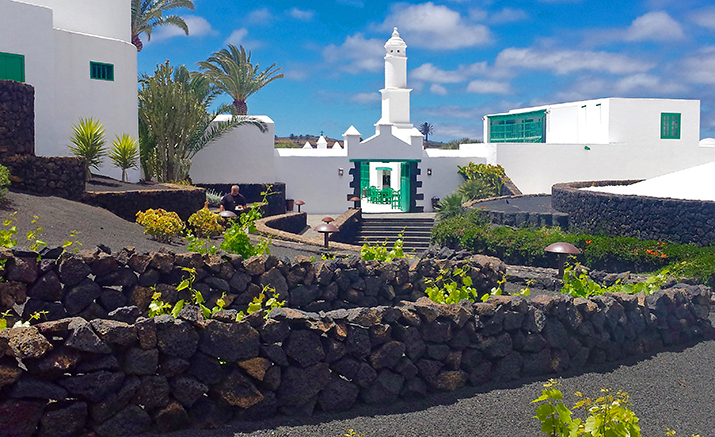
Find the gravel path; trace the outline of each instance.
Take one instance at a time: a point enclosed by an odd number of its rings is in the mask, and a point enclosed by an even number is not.
[[[539,437],[540,424],[533,417],[536,407],[529,402],[541,394],[543,380],[528,379],[500,385],[489,385],[478,388],[467,387],[451,393],[432,394],[428,399],[401,402],[375,407],[361,406],[350,412],[338,414],[315,413],[313,417],[297,418],[279,417],[261,422],[231,422],[222,429],[212,430],[187,430],[163,435],[169,437],[248,437],[281,436],[342,437],[350,428],[367,437],[444,437],[463,436],[486,437]],[[633,409],[639,418],[643,437],[664,436],[667,427],[677,430],[680,437],[698,433],[704,437],[715,436],[715,347],[715,341],[706,341],[681,349],[670,349],[654,355],[622,362],[618,365],[591,367],[581,374],[567,375],[560,379],[567,406],[571,407],[576,400],[572,393],[578,390],[595,399],[601,387],[627,391],[632,399]]]

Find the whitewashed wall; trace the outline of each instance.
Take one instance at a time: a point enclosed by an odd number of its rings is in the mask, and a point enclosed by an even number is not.
[[[276,181],[276,172],[274,164],[274,139],[275,125],[272,119],[266,116],[254,116],[266,124],[267,130],[264,134],[256,127],[248,125],[240,126],[226,133],[201,151],[196,154],[192,161],[190,175],[194,183],[271,183]],[[220,120],[228,117],[222,115]]]
[[[116,135],[127,133],[137,138],[137,116],[136,49],[129,41],[129,31],[120,31],[124,26],[129,27],[130,5],[129,0],[49,0],[32,2],[43,6],[34,5],[7,0],[0,0],[0,51],[25,55],[25,82],[35,87],[35,151],[38,156],[66,156],[70,154],[68,147],[73,125],[82,117],[92,117],[101,121],[106,129],[108,148]],[[114,64],[115,80],[110,82],[90,79],[90,61]],[[111,165],[108,158],[99,173],[121,178],[121,171]],[[138,180],[139,172],[132,169],[129,173],[130,180]],[[111,37],[90,35],[91,30]],[[62,30],[57,28],[73,28],[79,31]]]
[[[316,157],[300,156],[280,156],[276,153],[275,165],[276,173],[276,181],[286,183],[286,198],[297,200],[303,200],[306,204],[300,208],[310,214],[324,213],[329,214],[342,213],[354,204],[347,201],[354,188],[349,188],[353,177],[349,172],[353,165],[346,156],[320,156]],[[339,175],[339,168],[343,168],[343,176]]]
[[[696,100],[668,99],[630,99],[612,98],[610,104],[610,114],[609,118],[610,132],[610,142],[626,143],[630,146],[643,147],[643,153],[648,153],[649,145],[659,143],[666,145],[682,152],[698,145],[700,138],[700,102]],[[661,113],[681,113],[681,139],[660,139],[661,127]]]
[[[53,10],[53,27],[64,30],[79,32],[120,40],[131,41],[131,0],[23,0],[24,3],[48,7]]]
[[[417,201],[417,206],[423,206],[425,212],[430,212],[434,211],[431,204],[431,197],[437,197],[441,199],[454,192],[464,180],[462,176],[457,173],[459,166],[465,166],[472,162],[476,164],[482,163],[486,163],[486,159],[478,157],[471,156],[471,154],[461,150],[450,150],[426,149],[422,160],[419,164],[421,171],[421,175],[417,176],[418,180],[423,182],[423,186],[418,189],[418,193],[424,193],[424,201]],[[432,169],[432,175],[428,175],[428,169]]]

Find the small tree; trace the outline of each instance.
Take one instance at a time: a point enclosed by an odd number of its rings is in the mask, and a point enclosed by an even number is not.
[[[434,132],[434,128],[432,124],[425,122],[418,127],[419,132],[423,134],[425,142],[428,142],[428,136]]]
[[[126,169],[137,168],[137,162],[139,158],[139,146],[136,139],[127,134],[123,134],[121,137],[117,136],[113,143],[113,147],[109,157],[115,165],[122,170],[122,181],[126,183],[127,177]]]
[[[91,179],[90,167],[98,170],[102,163],[102,159],[107,153],[104,147],[105,141],[105,129],[99,121],[91,118],[85,119],[80,118],[79,124],[73,126],[74,133],[70,140],[73,144],[68,147],[74,155],[85,159],[86,175],[87,180]]]

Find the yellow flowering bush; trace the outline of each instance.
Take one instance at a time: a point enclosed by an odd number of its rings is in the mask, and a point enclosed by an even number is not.
[[[223,232],[223,228],[219,222],[218,218],[219,216],[209,211],[208,208],[204,207],[189,217],[188,222],[196,234],[197,237],[202,238],[208,238],[219,235]]]
[[[144,233],[151,236],[158,241],[167,243],[172,241],[173,238],[178,236],[184,230],[184,225],[182,221],[176,213],[159,208],[160,209],[149,209],[143,212],[141,211],[137,212],[136,222],[144,227]]]

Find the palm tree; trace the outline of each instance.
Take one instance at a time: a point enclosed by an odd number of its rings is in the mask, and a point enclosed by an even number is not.
[[[252,125],[258,127],[264,133],[267,129],[266,124],[252,117],[234,116],[230,121],[216,121],[220,112],[209,113],[207,108],[219,92],[205,78],[193,77],[183,65],[175,69],[167,63],[158,65],[154,76],[149,77],[145,75],[140,78],[139,103],[141,164],[147,178],[156,178],[160,181],[176,181],[184,179],[188,176],[193,156],[227,131],[241,125]]]
[[[246,99],[274,80],[285,77],[283,74],[276,74],[280,69],[275,63],[260,73],[258,63],[254,66],[251,62],[251,52],[245,50],[242,46],[238,47],[229,44],[227,49],[223,49],[212,54],[206,61],[198,62],[197,65],[206,71],[196,74],[201,74],[208,78],[212,84],[233,98],[233,105],[237,115],[247,115],[247,108]]]
[[[142,50],[143,44],[140,38],[141,33],[146,35],[149,42],[154,27],[165,25],[173,25],[179,27],[189,36],[189,30],[187,24],[181,17],[174,15],[162,16],[163,12],[171,9],[183,7],[194,10],[193,0],[132,0],[131,9],[131,32],[132,42],[136,47],[138,53]]]
[[[420,133],[424,134],[425,142],[428,142],[428,136],[434,132],[433,125],[427,122],[426,122],[422,124],[421,124],[418,129]]]

